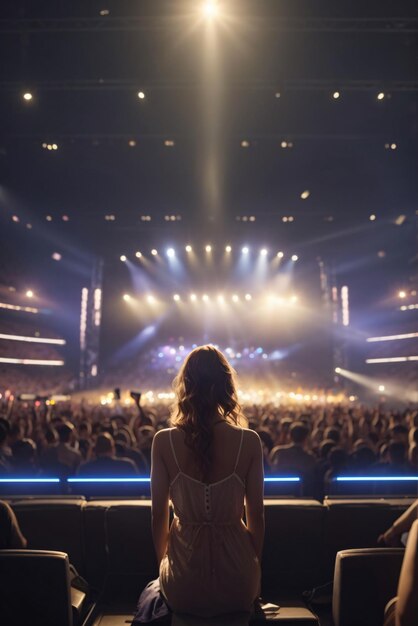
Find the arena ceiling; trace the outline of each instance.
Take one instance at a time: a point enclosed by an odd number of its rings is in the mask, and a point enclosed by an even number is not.
[[[203,2],[184,0],[97,0],[71,2],[16,0],[0,6],[0,51],[3,61],[0,82],[0,213],[3,256],[10,259],[10,248],[26,249],[36,240],[49,258],[54,251],[96,252],[114,259],[152,245],[237,241],[258,242],[338,259],[361,255],[385,260],[385,271],[409,272],[415,254],[417,209],[417,50],[418,14],[415,1],[370,1],[366,3],[319,1],[219,1],[220,16],[208,24],[201,12]]]

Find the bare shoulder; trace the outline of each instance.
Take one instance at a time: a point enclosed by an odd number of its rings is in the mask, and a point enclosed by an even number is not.
[[[253,430],[245,428],[243,429],[244,433],[244,437],[245,439],[248,443],[247,444],[252,450],[256,451],[260,449],[261,445],[261,440],[258,434],[258,433]]]
[[[160,446],[165,446],[169,438],[169,435],[171,428],[165,428],[160,430],[154,435],[153,440],[153,446],[158,449],[162,447]]]

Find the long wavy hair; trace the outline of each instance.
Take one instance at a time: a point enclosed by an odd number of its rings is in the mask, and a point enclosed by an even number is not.
[[[225,419],[237,424],[240,413],[240,407],[238,403],[234,377],[235,372],[223,354],[213,346],[207,345],[195,348],[185,360],[173,384],[176,395],[176,401],[172,413],[172,423],[185,433],[185,443],[193,453],[202,478],[205,482],[208,477],[212,462],[213,423],[217,419]]]

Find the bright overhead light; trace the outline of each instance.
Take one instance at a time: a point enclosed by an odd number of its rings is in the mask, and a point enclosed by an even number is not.
[[[205,16],[205,17],[210,18],[216,17],[218,15],[219,11],[218,3],[214,0],[209,0],[204,3],[202,9]]]
[[[135,255],[137,258],[141,258],[142,257],[142,253],[139,251],[138,250],[135,254]]]
[[[185,249],[188,253],[192,252],[192,246],[190,245],[186,245]]]
[[[378,391],[380,392],[384,392],[385,390],[385,385],[382,384],[378,386]]]
[[[193,293],[190,296],[190,300],[194,302],[197,300],[197,295]]]
[[[400,292],[399,290],[398,297],[402,299],[406,298],[407,294],[404,290],[401,290]]]
[[[29,298],[33,298],[34,296],[34,292],[31,290],[27,290],[25,295]]]
[[[336,374],[342,373],[340,372],[342,371],[340,367],[336,367],[334,371],[335,371]]]
[[[238,302],[239,300],[239,296],[237,294],[233,294],[232,299],[233,302]]]
[[[120,261],[122,262],[126,262],[127,261],[127,257],[125,255],[121,255],[120,257]]]
[[[284,254],[282,251],[280,251],[277,253],[277,257],[279,258],[283,258]]]
[[[146,298],[148,303],[151,304],[155,303],[156,300],[154,296],[150,294],[150,295],[146,296],[148,297]]]
[[[392,150],[396,150],[397,146],[397,144],[396,143],[392,143],[391,142],[390,147]]]
[[[298,301],[298,297],[296,295],[292,295],[290,298],[290,301],[292,304],[297,302]]]
[[[206,294],[205,293],[202,297],[202,299],[204,302],[208,302],[209,300],[209,296]]]
[[[23,99],[26,101],[30,101],[34,98],[33,97],[32,93],[28,92],[25,92],[23,95]]]
[[[212,251],[212,246],[210,245],[206,245],[205,249],[208,253]]]
[[[56,261],[60,261],[62,259],[62,255],[60,253],[56,252],[54,252],[51,257],[52,259]]]
[[[379,100],[383,100],[385,97],[385,93],[383,92],[379,92],[377,95],[377,99]]]
[[[340,93],[339,91],[335,91],[333,94],[333,99],[337,99],[340,98]]]
[[[138,98],[142,100],[145,99],[145,93],[143,91],[139,91],[137,95],[138,95]]]
[[[175,255],[175,250],[173,248],[169,248],[167,251],[167,255],[169,258],[173,258]]]
[[[131,296],[129,294],[125,294],[123,295],[123,299],[125,302],[129,302],[131,300]]]
[[[371,214],[369,217],[370,222],[371,221],[375,221],[376,220],[376,216],[375,214]]]
[[[310,191],[308,190],[304,190],[301,194],[301,199],[307,199],[310,195]]]
[[[153,256],[157,256],[158,255],[158,251],[156,249],[152,249],[151,252],[151,253]]]
[[[247,293],[245,296],[245,300],[250,301],[252,298],[251,294]]]
[[[232,251],[232,247],[229,245],[228,244],[225,248],[225,250],[228,254],[229,253]]]
[[[293,256],[292,254],[291,260],[295,262],[298,260],[298,257],[295,253]]]
[[[224,303],[225,299],[223,295],[221,294],[220,293],[217,297],[218,302],[223,303]]]
[[[173,296],[173,300],[177,302],[178,301],[180,300],[180,295],[178,294],[174,294]]]
[[[260,255],[263,256],[267,256],[268,252],[269,251],[265,248],[264,248],[260,250]]]
[[[242,253],[244,254],[248,254],[249,250],[250,249],[246,246],[242,248]]]

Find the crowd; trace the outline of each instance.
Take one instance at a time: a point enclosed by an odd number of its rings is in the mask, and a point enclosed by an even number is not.
[[[262,442],[266,474],[301,475],[304,495],[322,496],[335,476],[340,474],[405,475],[418,472],[418,410],[412,408],[401,411],[350,405],[322,406],[285,405],[277,406],[273,403],[243,406],[243,422],[258,433]],[[113,475],[124,476],[149,474],[151,446],[155,432],[170,425],[170,406],[164,403],[141,406],[140,398],[136,397],[130,407],[115,400],[107,406],[89,404],[85,401],[52,404],[45,401],[4,403],[0,423],[0,472],[18,475]]]

